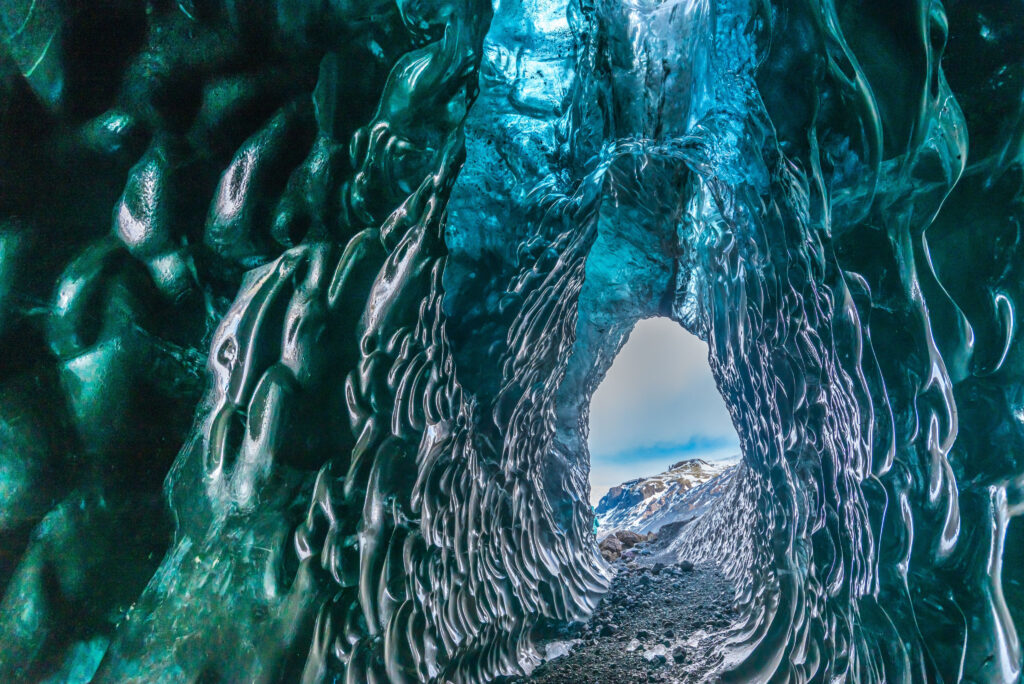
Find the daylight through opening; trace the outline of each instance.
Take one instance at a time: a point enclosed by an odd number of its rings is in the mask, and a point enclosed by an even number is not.
[[[740,454],[739,437],[709,367],[707,344],[671,319],[658,317],[638,321],[590,401],[589,434],[591,501],[596,513],[598,538],[622,529],[644,534],[655,533],[664,525],[693,519],[701,515],[722,491],[721,483],[729,478]]]

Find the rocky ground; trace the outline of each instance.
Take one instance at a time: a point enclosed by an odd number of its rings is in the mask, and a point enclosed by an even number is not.
[[[734,587],[714,566],[694,566],[688,562],[668,564],[660,560],[656,544],[638,543],[611,564],[618,572],[611,588],[588,623],[573,626],[540,644],[540,650],[551,659],[536,668],[530,677],[504,680],[510,684],[630,684],[642,682],[701,682],[715,679],[713,672],[722,659],[711,646],[718,640],[714,635],[728,627],[737,616],[732,606]]]

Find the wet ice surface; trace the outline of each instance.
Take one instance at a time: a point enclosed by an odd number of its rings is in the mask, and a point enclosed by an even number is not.
[[[548,659],[534,670],[530,677],[505,680],[509,684],[542,683],[547,684],[622,684],[638,682],[703,682],[713,677],[723,658],[717,647],[738,614],[732,607],[734,586],[715,565],[666,564],[654,561],[652,556],[639,556],[634,559],[618,561],[612,565],[618,571],[611,587],[588,622],[575,625],[539,646],[551,653],[549,643],[564,646],[567,639],[576,640],[567,654]]]
[[[570,623],[592,613],[610,582],[593,542],[585,444],[586,401],[637,319],[666,314],[708,343],[711,370],[740,434],[744,458],[731,490],[685,533],[690,560],[719,563],[735,583],[746,628],[724,656],[733,682],[1020,682],[1024,592],[1024,353],[1017,309],[1024,298],[1024,11],[1006,0],[882,3],[729,0],[433,2],[361,3],[236,2],[68,3],[51,0],[0,1],[0,645],[0,682],[88,679],[98,682],[215,681],[481,682],[520,671],[538,623]],[[670,654],[654,625],[667,619],[699,646],[716,640],[716,583],[639,572],[621,574],[601,614],[622,624],[547,667],[635,678]],[[694,655],[692,678],[713,661]]]

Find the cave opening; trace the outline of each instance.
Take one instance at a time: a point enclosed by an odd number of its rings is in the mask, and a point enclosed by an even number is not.
[[[739,457],[739,437],[710,369],[707,344],[669,318],[656,317],[638,320],[590,400],[588,445],[590,456],[591,503],[596,506],[610,488],[632,479],[654,476],[683,460],[698,459],[711,463],[735,463]]]
[[[657,531],[662,525],[693,517],[703,511],[707,503],[699,504],[697,487],[723,474],[739,460],[739,438],[709,365],[707,344],[669,317],[652,317],[636,321],[589,402],[587,444],[589,455],[590,504],[594,507],[599,538],[620,528],[643,534]]]

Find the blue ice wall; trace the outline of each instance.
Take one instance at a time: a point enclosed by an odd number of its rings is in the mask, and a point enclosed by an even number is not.
[[[611,578],[594,544],[587,492],[586,403],[636,319],[666,314],[709,343],[711,369],[741,438],[744,462],[732,489],[684,539],[683,553],[722,563],[736,583],[743,620],[712,646],[726,681],[1013,682],[1020,678],[1019,624],[1024,600],[1022,348],[1019,333],[1024,10],[1005,1],[723,0],[308,3],[290,1],[61,4],[10,0],[0,8],[0,395],[1,680],[476,682],[530,669],[539,632],[589,613]]]

